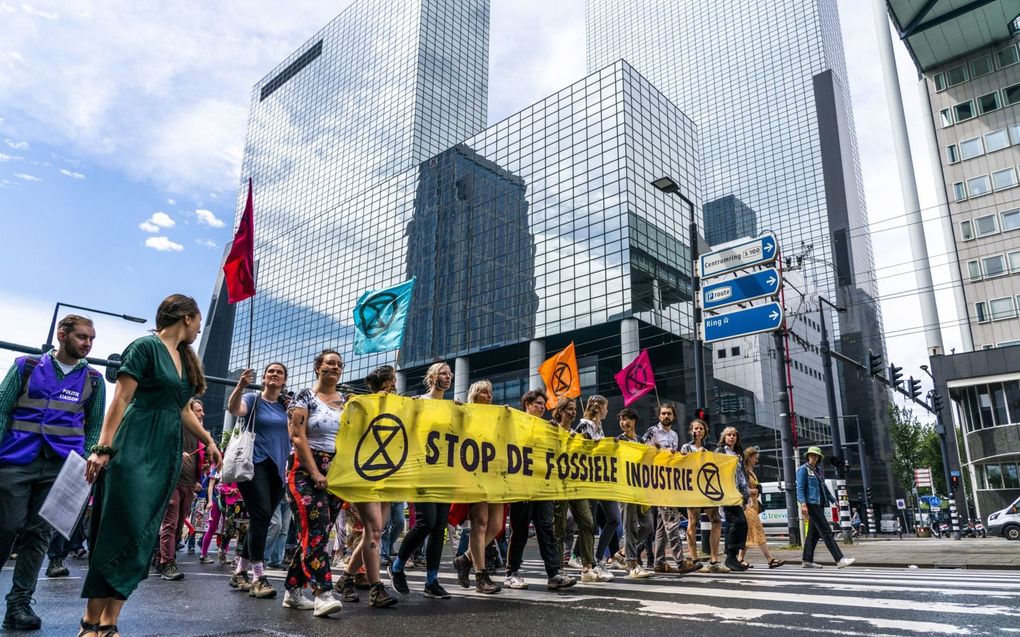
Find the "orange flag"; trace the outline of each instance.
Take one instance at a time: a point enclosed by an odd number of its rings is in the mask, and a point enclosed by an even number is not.
[[[581,396],[581,392],[578,367],[576,362],[575,347],[572,341],[566,348],[544,362],[539,368],[539,372],[545,382],[550,399],[553,402],[563,396],[571,398],[577,398]]]

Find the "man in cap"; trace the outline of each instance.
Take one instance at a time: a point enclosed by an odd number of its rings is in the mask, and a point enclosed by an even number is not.
[[[806,460],[798,470],[796,479],[797,499],[800,504],[802,520],[808,520],[809,528],[803,547],[802,568],[823,568],[813,560],[814,552],[819,538],[823,540],[838,568],[844,568],[855,563],[855,558],[848,558],[844,556],[833,535],[825,510],[836,501],[826,485],[824,475],[820,464],[823,457],[820,447],[812,446],[806,452]]]

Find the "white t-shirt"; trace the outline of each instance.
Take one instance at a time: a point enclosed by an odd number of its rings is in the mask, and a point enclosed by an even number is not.
[[[308,443],[310,449],[332,454],[336,453],[336,436],[339,429],[342,407],[338,409],[320,399],[312,389],[304,389],[291,401],[289,409],[302,408],[307,410],[306,435]],[[346,402],[345,397],[341,394],[341,403]]]

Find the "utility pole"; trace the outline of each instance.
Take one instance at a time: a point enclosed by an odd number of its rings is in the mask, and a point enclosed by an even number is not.
[[[823,379],[825,386],[828,417],[830,425],[833,447],[834,465],[836,469],[837,485],[837,490],[840,494],[840,523],[844,541],[852,542],[852,534],[848,519],[844,524],[844,514],[849,514],[848,506],[844,507],[846,483],[846,476],[839,417],[838,417],[833,373],[832,368],[833,364],[825,314],[825,304],[828,304],[838,311],[840,308],[828,301],[819,293],[819,316],[821,339],[821,350],[823,374]]]
[[[779,381],[779,391],[776,398],[780,408],[779,419],[779,428],[781,440],[783,467],[783,481],[788,520],[789,545],[800,545],[799,509],[796,496],[796,450],[793,445],[792,438],[790,405],[786,369],[788,355],[785,343],[785,334],[786,328],[785,322],[781,329],[773,333]]]
[[[702,310],[699,302],[695,301],[693,305],[693,321],[695,334],[694,347],[695,397],[696,407],[707,407],[705,391],[705,373],[703,357],[703,337],[701,333]],[[689,237],[691,253],[693,298],[697,300],[701,292],[699,269],[699,244],[698,227],[694,217],[693,204],[680,194],[682,199],[688,206],[691,213],[691,221],[689,225]]]

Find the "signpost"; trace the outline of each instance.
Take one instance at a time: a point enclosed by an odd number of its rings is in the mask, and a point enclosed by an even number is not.
[[[700,275],[703,280],[730,272],[771,263],[776,259],[779,251],[776,237],[771,233],[766,233],[761,236],[730,246],[725,247],[702,255],[700,259]]]
[[[778,270],[774,266],[766,269],[747,275],[721,282],[704,285],[702,289],[702,306],[705,311],[738,303],[743,303],[775,295],[778,293],[781,277]]]
[[[704,339],[706,343],[729,339],[764,332],[773,331],[779,328],[783,322],[784,314],[782,306],[775,301],[761,305],[716,316],[705,317],[703,321]]]
[[[932,481],[931,468],[919,468],[914,470],[915,484],[917,488],[932,488],[933,486]]]

